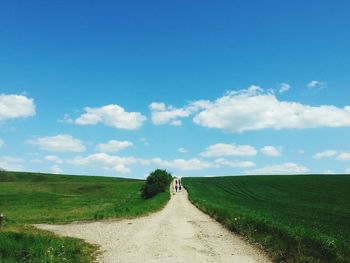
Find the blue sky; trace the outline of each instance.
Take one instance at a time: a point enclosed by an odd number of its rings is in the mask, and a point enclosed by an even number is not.
[[[346,1],[223,1],[215,4],[211,1],[80,1],[12,1],[2,1],[0,12],[0,167],[11,170],[103,175],[143,178],[156,167],[164,168],[178,175],[208,176],[213,175],[323,173],[342,173],[350,171],[350,51],[349,18],[350,4]]]

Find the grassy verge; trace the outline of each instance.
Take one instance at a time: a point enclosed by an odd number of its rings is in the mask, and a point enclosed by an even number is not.
[[[81,240],[73,238],[59,238],[49,232],[38,230],[32,227],[5,227],[0,233],[0,263],[36,262],[49,263],[78,262],[85,263],[93,261],[96,253],[97,247],[86,243]]]
[[[0,263],[7,262],[92,262],[97,248],[78,239],[68,238],[61,238],[47,232],[27,226],[28,224],[43,223],[66,223],[84,220],[97,220],[111,218],[132,218],[153,212],[165,206],[170,196],[169,191],[160,194],[151,199],[145,200],[140,196],[140,190],[145,181],[139,180],[116,178],[77,176],[8,172],[0,172],[0,212],[5,214],[4,228],[0,231]]]
[[[225,225],[231,230],[246,236],[249,240],[262,244],[270,253],[276,262],[350,262],[350,176],[344,175],[312,175],[308,176],[253,176],[202,178],[184,178],[183,181],[189,193],[190,200],[198,207]]]

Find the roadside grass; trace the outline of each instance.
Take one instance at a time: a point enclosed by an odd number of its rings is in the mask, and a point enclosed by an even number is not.
[[[350,175],[298,175],[296,176],[239,176],[204,178],[183,178],[183,183],[188,191],[191,202],[233,231],[243,235],[252,242],[256,242],[264,246],[276,262],[317,262],[322,263],[337,262],[341,263],[350,262]]]
[[[169,191],[165,192],[146,200],[141,197],[140,190],[144,183],[143,180],[90,176],[59,175],[30,173],[6,172],[1,171],[0,176],[0,212],[5,215],[4,226],[0,232],[0,263],[9,262],[91,262],[94,257],[94,253],[98,248],[77,239],[69,238],[62,238],[41,230],[28,226],[28,224],[45,223],[67,223],[75,221],[96,220],[118,218],[132,218],[150,213],[158,210],[165,206],[170,197]]]
[[[35,229],[34,227],[27,226],[25,227],[7,227],[0,232],[0,263],[36,262],[51,263],[78,262],[84,263],[93,262],[98,247],[84,242],[78,239],[66,237],[60,238],[49,232]]]

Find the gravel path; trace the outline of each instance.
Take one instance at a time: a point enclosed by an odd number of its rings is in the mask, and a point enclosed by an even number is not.
[[[67,225],[35,225],[39,228],[52,231],[60,235],[81,238],[88,242],[100,245],[102,252],[97,260],[102,263],[130,262],[135,263],[169,262],[173,263],[182,262],[238,262],[256,262],[263,263],[272,261],[260,250],[247,244],[242,238],[231,233],[210,217],[199,210],[189,202],[186,190],[174,195],[163,210],[145,217],[127,220],[84,223],[74,223]]]

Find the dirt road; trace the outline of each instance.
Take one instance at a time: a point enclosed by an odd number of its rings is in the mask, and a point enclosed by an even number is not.
[[[123,262],[138,263],[166,262],[173,263],[179,262],[183,263],[188,262],[240,262],[257,262],[261,263],[271,262],[263,252],[249,245],[241,238],[231,233],[211,218],[199,210],[189,202],[186,190],[175,194],[163,210],[146,217],[129,220],[83,223],[75,223],[67,225],[37,225],[37,227],[55,232],[60,235],[81,238],[91,243],[100,245],[103,252],[98,258],[98,262],[109,263]]]

